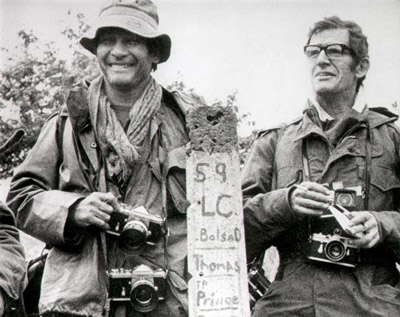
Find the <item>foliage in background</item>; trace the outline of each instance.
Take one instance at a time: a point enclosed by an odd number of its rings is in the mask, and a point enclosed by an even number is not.
[[[62,53],[66,54],[65,50],[61,51],[60,46],[52,41],[46,42],[39,39],[32,31],[22,30],[18,32],[19,43],[15,49],[16,53],[11,54],[8,58],[6,65],[2,68],[0,75],[0,106],[2,113],[9,114],[0,117],[0,143],[4,142],[16,129],[22,128],[27,132],[23,140],[7,153],[2,153],[0,160],[0,179],[9,176],[13,168],[21,163],[36,140],[43,124],[47,117],[62,105],[64,101],[64,80],[72,76],[78,79],[87,76],[92,77],[98,71],[94,60],[83,53],[77,42],[81,35],[89,29],[84,17],[81,13],[75,17],[77,24],[68,26],[62,31],[62,35],[69,44],[68,55],[63,57]],[[7,49],[2,49],[7,55]]]
[[[55,112],[64,102],[66,92],[72,81],[76,82],[83,78],[94,78],[99,72],[95,58],[85,54],[78,41],[82,35],[91,28],[82,13],[75,16],[70,16],[71,22],[61,33],[62,40],[56,42],[52,41],[44,41],[37,37],[32,31],[22,30],[18,32],[19,42],[12,54],[5,48],[0,49],[8,55],[7,63],[0,70],[0,110],[3,115],[0,118],[0,145],[14,133],[19,127],[25,130],[26,134],[22,141],[7,152],[0,155],[0,179],[11,176],[14,167],[18,166],[25,158],[37,139],[43,124],[49,115]],[[247,119],[249,114],[240,115],[237,105],[237,91],[234,91],[223,104],[230,106],[238,118],[238,124],[255,124]],[[170,84],[167,88],[193,93],[193,89],[188,89],[180,78]],[[246,138],[240,138],[240,150],[242,154],[242,163],[247,150],[251,143],[251,137]],[[66,42],[66,49],[60,46],[61,41]]]

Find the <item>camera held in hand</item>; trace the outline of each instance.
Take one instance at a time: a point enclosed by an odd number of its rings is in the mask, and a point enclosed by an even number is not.
[[[110,301],[121,302],[130,302],[134,309],[139,312],[145,313],[154,310],[159,301],[163,301],[165,299],[167,288],[167,274],[163,269],[153,270],[148,266],[144,265],[140,265],[132,270],[128,269],[113,269],[108,274],[110,281],[110,292],[109,297]]]
[[[359,261],[360,252],[358,247],[350,242],[356,237],[346,232],[347,224],[350,220],[347,216],[349,210],[355,210],[357,206],[357,191],[349,189],[338,189],[334,191],[333,200],[333,204],[329,207],[330,213],[324,215],[317,219],[310,220],[311,233],[310,236],[310,250],[308,258],[312,260],[340,265],[350,267],[355,267]]]
[[[346,208],[346,210],[351,211],[352,211],[356,210],[357,206],[357,191],[352,189],[338,189],[333,192],[333,206],[340,206]]]
[[[147,244],[152,245],[156,244],[160,239],[166,235],[167,231],[164,220],[159,215],[152,215],[142,206],[134,208],[126,204],[121,204],[122,208],[122,212],[115,211],[111,214],[111,218],[109,222],[110,230],[106,232],[113,235],[119,236],[119,244],[122,249],[126,249],[128,251],[135,251],[139,250]]]

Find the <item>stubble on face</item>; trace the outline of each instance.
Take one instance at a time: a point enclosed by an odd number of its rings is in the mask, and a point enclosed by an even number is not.
[[[152,66],[154,62],[157,62],[155,58],[150,52],[144,39],[134,34],[122,29],[110,28],[103,31],[99,36],[99,40],[96,54],[100,68],[104,76],[107,86],[111,89],[125,93],[135,90],[140,90],[146,86],[151,77]]]

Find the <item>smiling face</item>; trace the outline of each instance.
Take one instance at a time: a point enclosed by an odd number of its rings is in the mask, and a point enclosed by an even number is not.
[[[351,53],[346,51],[341,57],[329,58],[323,50],[317,57],[309,59],[313,89],[317,96],[345,94],[354,95],[356,91],[356,81],[367,73],[361,64],[357,65],[354,58]],[[309,43],[311,45],[325,46],[331,44],[343,44],[350,48],[348,30],[344,29],[332,29],[322,31],[313,35]]]
[[[159,63],[159,57],[150,52],[143,38],[125,30],[117,28],[107,28],[102,30],[98,37],[96,56],[101,70],[104,76],[106,84],[113,89],[120,91],[128,91],[138,89],[146,85],[150,77],[153,63]]]

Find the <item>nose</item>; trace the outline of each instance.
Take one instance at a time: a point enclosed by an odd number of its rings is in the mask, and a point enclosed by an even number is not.
[[[112,48],[111,53],[114,57],[122,57],[126,55],[128,53],[126,48],[124,44],[121,40],[117,40],[114,44]]]
[[[330,60],[327,55],[325,51],[326,50],[321,50],[321,51],[317,57],[317,64],[320,65],[330,64]]]

